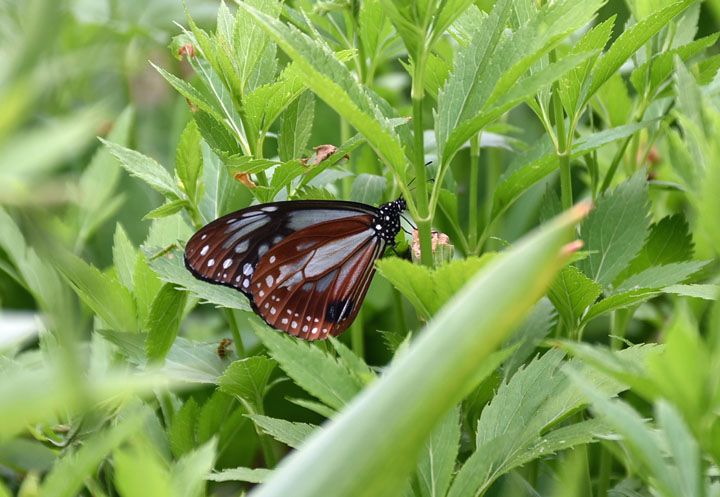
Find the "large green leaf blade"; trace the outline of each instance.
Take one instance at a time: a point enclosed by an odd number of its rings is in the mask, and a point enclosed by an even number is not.
[[[146,325],[147,332],[146,345],[146,353],[149,361],[162,361],[169,351],[177,335],[187,298],[187,292],[176,289],[173,284],[165,283],[155,297],[151,306]]]
[[[267,327],[253,322],[253,327],[269,351],[271,356],[277,361],[282,369],[301,387],[331,407],[339,410],[354,397],[363,387],[362,382],[333,357],[308,343],[285,336]]]
[[[621,185],[611,194],[599,200],[595,209],[581,227],[581,235],[590,254],[587,258],[577,264],[586,274],[604,287],[612,284],[615,279],[629,264],[633,260],[644,244],[649,224],[648,189],[645,175],[642,171],[637,173],[629,180]]]
[[[406,353],[396,359],[383,377],[366,389],[336,418],[306,442],[302,448],[283,460],[270,480],[252,493],[254,497],[284,496],[307,497],[322,495],[331,487],[335,497],[396,496],[400,492],[426,439],[436,424],[460,399],[472,385],[478,365],[499,345],[539,298],[565,260],[559,249],[572,238],[573,227],[588,208],[583,205],[552,221],[495,260],[476,275],[433,320]],[[432,364],[433,374],[428,374],[428,364]],[[344,471],[351,462],[353,472]],[[477,314],[479,305],[486,311]]]

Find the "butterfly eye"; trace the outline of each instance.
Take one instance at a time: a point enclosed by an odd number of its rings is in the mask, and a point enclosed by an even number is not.
[[[392,243],[400,228],[399,214],[404,208],[395,201],[377,208],[364,204],[339,201],[290,201],[256,206],[229,214],[210,223],[194,234],[186,245],[185,264],[195,277],[213,283],[233,287],[247,295],[256,313],[275,328],[305,339],[314,340],[340,334],[349,327],[359,310],[373,275],[375,260],[382,255],[387,244]]]

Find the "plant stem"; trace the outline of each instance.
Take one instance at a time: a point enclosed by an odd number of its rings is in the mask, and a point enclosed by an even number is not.
[[[600,455],[599,470],[596,497],[607,497],[610,483],[612,464],[612,455],[608,449],[602,444],[600,446]]]
[[[256,425],[255,426],[256,430],[263,454],[264,461],[267,468],[270,469],[274,468],[277,463],[277,459],[276,457],[272,439],[266,434]],[[245,401],[241,401],[247,412],[251,414],[265,415],[262,396],[255,401],[255,408],[249,403]]]
[[[479,179],[480,133],[471,138],[470,143],[470,169],[468,214],[469,222],[468,238],[470,244],[473,248],[473,252],[477,250],[478,230],[478,201]]]
[[[227,320],[232,334],[236,350],[239,357],[245,357],[245,351],[241,336],[237,322],[236,318],[232,309],[225,309],[226,313]]]
[[[423,126],[424,70],[425,72],[425,57],[424,48],[419,48],[419,54],[415,58],[413,66],[413,77],[411,93],[413,108],[414,150],[415,184],[416,188],[416,202],[419,219],[416,219],[418,227],[421,255],[421,264],[432,268],[433,263],[431,239],[431,215],[429,208],[427,189],[427,181],[425,165]]]
[[[561,100],[559,94],[559,86],[557,82],[553,86],[553,95],[552,97],[555,123],[557,131],[557,152],[560,172],[561,192],[561,202],[563,209],[567,210],[572,207],[573,199],[570,160],[569,141],[565,129],[565,118]]]

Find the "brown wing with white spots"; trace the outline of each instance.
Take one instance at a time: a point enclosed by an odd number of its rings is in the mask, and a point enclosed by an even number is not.
[[[251,280],[251,293],[256,311],[269,325],[295,336],[309,340],[324,339],[330,335],[337,336],[348,328],[356,316],[374,273],[374,262],[383,252],[386,242],[377,236],[372,227],[373,216],[361,215],[354,217],[320,223],[289,236],[272,248],[259,260]]]
[[[274,246],[293,233],[311,226],[331,220],[338,220],[361,215],[371,215],[378,211],[369,206],[352,202],[336,201],[286,201],[266,204],[250,207],[224,216],[208,224],[193,235],[186,245],[185,254],[185,264],[195,277],[212,283],[233,287],[242,291],[249,296],[250,281],[258,260]]]

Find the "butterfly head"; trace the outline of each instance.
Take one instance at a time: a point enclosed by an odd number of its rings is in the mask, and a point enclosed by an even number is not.
[[[379,208],[379,214],[373,219],[373,227],[377,236],[394,245],[395,238],[401,228],[400,215],[406,208],[406,203],[401,196],[397,200],[383,204]]]

